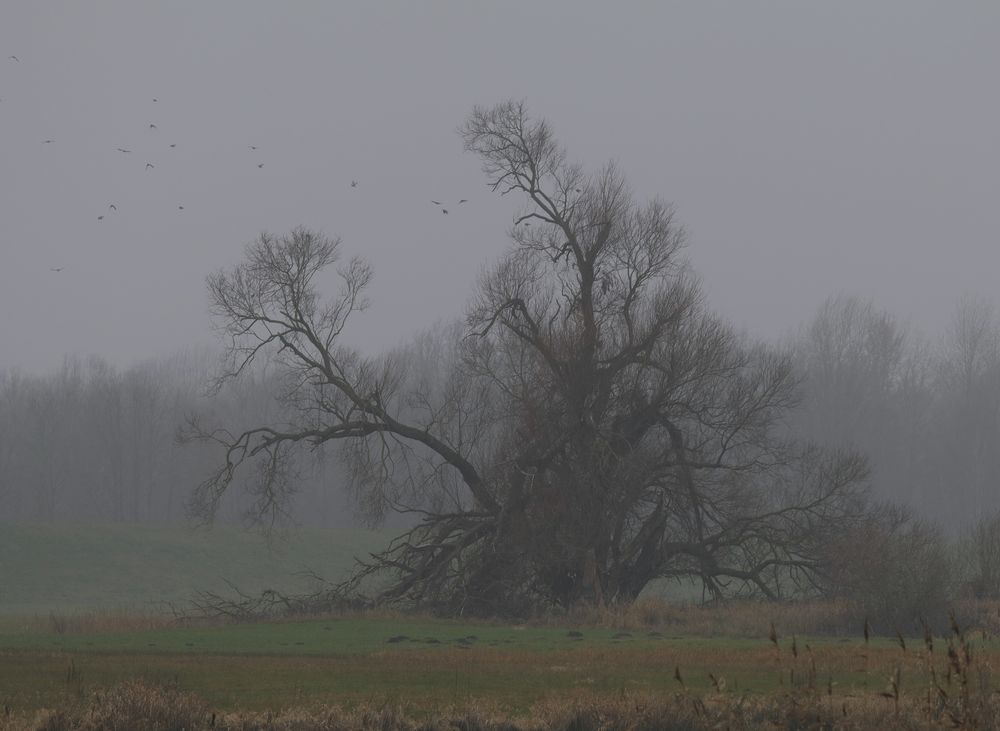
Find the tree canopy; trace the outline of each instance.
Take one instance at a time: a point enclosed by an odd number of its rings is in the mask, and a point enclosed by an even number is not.
[[[349,463],[355,493],[374,519],[391,510],[413,513],[416,522],[383,553],[372,557],[340,591],[359,592],[370,574],[386,574],[375,601],[423,603],[454,611],[493,613],[583,602],[632,601],[655,578],[693,578],[715,596],[744,592],[773,597],[820,586],[830,537],[856,521],[865,508],[866,461],[851,452],[826,452],[795,440],[784,422],[798,395],[790,355],[743,336],[710,311],[683,253],[686,239],[672,206],[660,200],[638,202],[614,163],[590,173],[570,161],[545,121],[531,117],[522,103],[509,102],[474,110],[460,130],[466,149],[479,157],[492,190],[521,200],[506,253],[482,277],[464,322],[387,356],[365,357],[340,343],[347,321],[363,307],[372,270],[358,258],[341,264],[341,241],[301,228],[279,237],[264,235],[248,246],[243,263],[208,279],[214,315],[227,340],[227,361],[220,381],[236,378],[256,358],[272,357],[285,376],[282,417],[236,435],[195,425],[202,437],[222,442],[227,458],[196,492],[194,507],[208,516],[240,470],[255,464],[259,513],[274,516],[295,485],[288,455],[336,440]],[[327,299],[316,286],[319,272],[336,266],[342,286]]]

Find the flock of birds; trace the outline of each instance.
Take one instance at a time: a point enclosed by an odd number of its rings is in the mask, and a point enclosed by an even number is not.
[[[103,221],[109,214],[118,212],[118,206],[114,203],[110,203],[106,211],[96,216],[97,221]],[[440,208],[442,214],[449,215],[449,210],[442,201],[431,200],[432,203]],[[132,149],[123,146],[114,148],[118,153],[128,155],[133,153]],[[143,170],[148,173],[157,167],[153,162],[145,161]],[[15,63],[20,63],[20,59],[15,55],[8,55],[8,61]],[[357,179],[351,179],[350,188],[358,188],[360,184]],[[62,272],[66,267],[49,267],[51,272]],[[148,128],[150,132],[158,130],[156,123],[149,123]],[[250,152],[256,152],[261,148],[256,145],[248,145]],[[40,142],[46,145],[55,143],[55,139],[45,139]],[[467,203],[469,199],[461,198],[456,205]],[[169,143],[168,148],[173,149],[178,147],[177,143]],[[256,163],[258,169],[264,169],[264,162]],[[177,211],[185,211],[184,205],[177,205]],[[158,98],[153,97],[151,102],[158,103]]]
[[[450,211],[446,208],[444,208],[444,204],[438,201],[432,200],[431,202],[441,208],[442,214],[448,215]],[[468,202],[468,199],[460,199],[457,204],[462,204]]]

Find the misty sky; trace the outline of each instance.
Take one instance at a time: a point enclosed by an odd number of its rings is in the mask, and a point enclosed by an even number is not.
[[[368,256],[377,270],[370,309],[352,335],[367,350],[388,347],[439,318],[460,315],[483,265],[503,251],[515,203],[488,192],[477,158],[463,152],[456,130],[474,105],[518,98],[550,122],[573,158],[593,168],[617,159],[641,199],[657,195],[674,202],[690,236],[689,253],[717,310],[751,332],[776,338],[811,316],[822,299],[840,292],[865,296],[927,331],[940,330],[963,293],[998,300],[1000,265],[1000,2],[690,2],[680,3],[482,2],[48,2],[5,0],[0,4],[0,368],[52,371],[66,354],[99,355],[121,366],[212,340],[204,281],[209,272],[239,262],[244,245],[264,230],[280,234],[299,224],[343,237],[345,253]],[[431,200],[444,201],[451,214],[444,216]]]

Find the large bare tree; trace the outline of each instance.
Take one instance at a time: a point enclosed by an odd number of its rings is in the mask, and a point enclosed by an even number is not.
[[[478,155],[494,192],[519,197],[524,207],[510,230],[510,249],[483,277],[464,324],[388,357],[365,358],[340,343],[350,316],[364,307],[371,270],[357,258],[339,267],[340,291],[328,301],[320,297],[317,278],[340,261],[340,242],[300,228],[283,237],[263,236],[248,247],[244,263],[208,279],[215,315],[228,340],[228,361],[220,380],[231,379],[266,352],[286,374],[282,418],[236,435],[195,425],[201,436],[222,442],[227,458],[196,493],[195,508],[209,515],[239,471],[255,463],[259,512],[270,516],[288,496],[290,453],[339,440],[351,466],[354,489],[373,517],[388,509],[415,513],[415,526],[366,564],[342,591],[357,590],[371,573],[387,573],[377,600],[428,603],[460,612],[522,611],[535,606],[633,600],[653,579],[695,577],[715,596],[743,590],[771,597],[815,586],[822,577],[823,548],[831,533],[856,520],[864,505],[865,463],[853,454],[826,454],[783,437],[782,421],[795,401],[796,383],[788,357],[740,335],[705,308],[697,281],[681,256],[686,239],[670,205],[657,200],[639,205],[614,164],[590,174],[569,161],[545,122],[531,118],[520,102],[475,109],[461,129],[466,149]]]

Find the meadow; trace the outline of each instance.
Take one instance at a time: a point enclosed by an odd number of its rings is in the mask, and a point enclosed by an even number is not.
[[[41,622],[5,627],[0,636],[0,697],[10,717],[25,727],[52,709],[86,714],[109,691],[139,681],[143,688],[191,696],[213,714],[319,714],[332,707],[347,713],[389,707],[408,719],[434,719],[463,708],[513,719],[534,719],[540,706],[661,701],[682,698],[703,703],[752,705],[795,702],[835,716],[859,705],[898,717],[901,705],[950,724],[943,692],[960,701],[963,693],[993,698],[988,672],[1000,658],[1000,644],[981,634],[961,639],[936,637],[929,648],[921,638],[791,637],[700,637],[645,627],[467,622],[420,617],[372,614],[293,621],[187,626],[151,626],[147,619],[133,630],[122,617],[119,629],[57,631]]]
[[[12,586],[7,552],[0,576],[15,609],[0,616],[0,729],[177,728],[547,728],[714,728],[800,727],[859,728],[996,727],[999,716],[991,671],[1000,658],[992,627],[978,626],[927,635],[911,627],[892,637],[866,637],[861,623],[848,632],[818,632],[851,624],[849,607],[747,603],[707,609],[649,598],[628,609],[580,612],[525,621],[473,621],[373,611],[363,613],[252,622],[182,619],[153,609],[163,595],[182,599],[183,577],[190,571],[188,590],[225,588],[210,580],[225,573],[239,579],[238,564],[221,563],[228,550],[242,561],[253,555],[238,532],[180,538],[165,528],[159,535],[161,560],[175,572],[171,592],[156,593],[155,571],[142,584],[143,563],[134,557],[105,567],[132,572],[135,595],[129,595],[128,576],[105,580],[106,572],[93,570],[75,579],[68,567],[47,584],[68,602],[46,595],[41,577],[27,588]],[[20,533],[22,551],[34,544],[36,568],[74,542],[94,541],[114,559],[113,541],[142,543],[130,528],[90,535],[81,527],[68,534],[31,529]],[[273,586],[281,571],[324,545],[301,540],[281,556],[251,567],[262,586]],[[324,537],[342,559],[353,554],[349,536]],[[88,605],[86,600],[104,587],[119,602]],[[195,570],[208,549],[219,549],[214,567]],[[79,553],[64,560],[92,564],[94,555]],[[3,535],[0,550],[10,547],[10,534]],[[45,553],[45,538],[60,544]],[[195,541],[186,553],[175,545]]]
[[[347,574],[357,557],[385,546],[392,532],[343,529],[333,530],[300,529],[267,541],[262,536],[229,525],[204,528],[118,524],[72,524],[36,525],[0,524],[0,616],[84,612],[98,609],[137,612],[163,612],[170,604],[184,606],[195,592],[208,591],[232,594],[231,585],[252,594],[270,588],[289,593],[308,592],[316,585],[311,573],[335,582]]]

